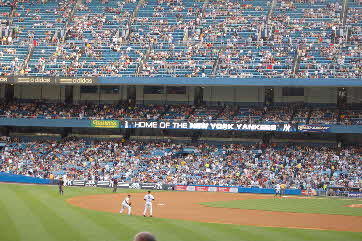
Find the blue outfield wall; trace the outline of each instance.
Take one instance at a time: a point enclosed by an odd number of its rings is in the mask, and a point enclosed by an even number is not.
[[[53,184],[51,180],[21,175],[12,174],[10,173],[0,172],[0,182],[11,182],[18,183],[39,184]],[[245,193],[266,194],[275,194],[275,189],[257,188],[236,187],[234,186],[225,186],[205,185],[189,185],[189,187],[195,187],[193,188],[203,187],[207,188],[207,192],[211,190],[208,188],[234,188],[236,193],[236,188],[238,193]],[[301,195],[301,190],[299,189],[286,189],[284,194],[287,195]],[[179,185],[174,185],[177,186]]]
[[[252,188],[238,187],[238,192],[241,193],[249,193],[266,194],[276,194],[275,189],[259,188]],[[286,189],[284,194],[287,195],[301,195],[301,190],[299,189]]]
[[[0,172],[0,182],[11,182],[20,183],[39,184],[51,184],[51,182],[49,179],[45,179],[27,176],[22,175],[18,175],[9,173]]]

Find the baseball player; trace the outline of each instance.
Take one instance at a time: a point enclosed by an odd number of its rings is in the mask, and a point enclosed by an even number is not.
[[[287,184],[283,183],[280,185],[281,191],[280,196],[285,195],[286,185]]]
[[[279,194],[281,197],[281,188],[279,183],[275,185],[275,196],[277,196]]]
[[[122,209],[121,207],[120,213],[124,213],[123,212],[126,207],[128,210],[128,215],[131,215],[131,203],[130,201],[131,195],[128,195],[123,201],[121,205],[122,205]]]
[[[148,210],[149,208],[150,217],[152,217],[152,201],[154,201],[155,200],[152,194],[149,194],[152,192],[150,191],[147,192],[149,193],[144,196],[144,200],[146,201],[143,216],[146,217],[147,208]]]
[[[117,192],[118,184],[118,179],[114,178],[113,181],[113,193]]]
[[[58,183],[59,193],[60,195],[64,195],[64,190],[63,185],[64,187],[64,182],[62,178],[60,178]]]

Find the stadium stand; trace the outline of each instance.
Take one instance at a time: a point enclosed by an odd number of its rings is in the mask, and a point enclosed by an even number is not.
[[[264,149],[257,146],[234,144],[230,145],[192,144],[178,144],[170,142],[141,142],[137,141],[123,142],[86,142],[81,140],[49,141],[15,142],[10,139],[0,153],[0,171],[46,178],[52,173],[56,178],[65,175],[67,179],[86,180],[109,180],[114,177],[126,182],[157,182],[175,184],[235,185],[250,187],[261,187],[272,188],[275,182],[285,182],[289,188],[320,188],[326,183],[339,186],[354,187],[359,185],[361,174],[359,169],[360,149],[356,148],[343,149],[338,152],[333,148],[325,147],[296,145],[292,146],[277,145]]]
[[[187,120],[197,122],[214,121],[212,120],[225,121],[233,121],[241,123],[293,123],[326,124],[347,124],[362,125],[362,113],[359,108],[353,109],[349,109],[332,107],[309,107],[306,105],[296,105],[292,108],[289,106],[253,107],[247,108],[228,105],[224,106],[209,106],[201,105],[197,106],[181,105],[158,105],[154,104],[142,105],[138,105],[120,104],[116,105],[108,104],[87,104],[72,105],[68,104],[56,104],[41,102],[31,102],[33,103],[6,104],[0,105],[0,117],[13,118],[65,119],[106,119],[129,120]]]
[[[0,6],[4,12],[1,17],[2,24],[0,52],[2,75],[24,74],[31,76],[112,76],[191,77],[228,77],[251,78],[268,77],[291,78],[361,78],[361,3],[357,0],[350,0],[346,10],[342,0],[270,1],[229,1],[151,0],[129,0],[121,2],[114,0],[86,1],[65,0],[61,1],[49,0],[35,3],[31,1],[2,1]]]
[[[328,79],[358,80],[362,78],[362,6],[360,0],[199,0],[13,0],[0,0],[0,76],[15,76],[1,79],[0,95],[4,100],[0,105],[0,133],[7,136],[0,139],[0,171],[43,178],[59,178],[101,181],[116,178],[131,183],[189,184],[273,188],[276,183],[286,183],[288,188],[297,189],[322,188],[326,184],[345,187],[361,187],[361,150],[359,146],[362,121],[362,94],[347,85],[328,85]],[[166,83],[160,84],[158,80],[183,79],[194,80],[199,77],[203,84],[186,84],[177,90],[182,84]],[[253,78],[246,88],[230,81],[227,88],[223,82],[232,78]],[[220,124],[220,128],[183,128],[189,122],[194,125]],[[300,87],[295,83],[316,78],[320,82]],[[47,78],[29,78],[27,83],[19,81],[19,76],[50,77],[48,82],[41,82]],[[170,128],[153,127],[163,121],[169,121]],[[296,93],[289,92],[284,78],[288,78]],[[116,93],[102,91],[104,87],[116,88]],[[222,128],[235,123],[246,128]],[[343,144],[344,134],[352,134],[345,138],[354,146]],[[252,83],[256,79],[265,81],[262,86]],[[60,77],[80,77],[64,79],[71,82],[60,82]],[[147,125],[134,124],[130,121],[139,120]],[[129,80],[117,85],[112,80]],[[220,84],[208,85],[212,80],[217,80]],[[91,82],[72,82],[81,79]],[[175,129],[170,123],[182,126]],[[113,78],[90,78],[86,77],[117,77]]]

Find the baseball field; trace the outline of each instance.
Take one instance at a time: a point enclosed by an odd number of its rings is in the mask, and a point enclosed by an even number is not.
[[[146,191],[142,190],[121,190],[116,194],[112,194],[110,189],[85,187],[65,187],[65,195],[59,196],[56,186],[45,186],[6,184],[0,184],[0,241],[13,241],[17,240],[32,241],[130,241],[136,232],[147,231],[154,233],[160,241],[226,240],[235,241],[251,240],[256,241],[268,240],[291,241],[323,240],[334,241],[340,240],[347,241],[362,240],[362,201],[354,199],[305,198],[293,197],[275,198],[271,195],[265,195],[195,192],[152,192],[155,197],[153,218],[141,216],[144,205],[143,197]],[[132,193],[133,216],[119,215],[120,203],[126,194],[121,192]]]

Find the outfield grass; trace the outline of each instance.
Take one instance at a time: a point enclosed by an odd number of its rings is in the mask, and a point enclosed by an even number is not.
[[[362,204],[362,200],[350,199],[350,200],[335,198],[317,198],[303,199],[281,198],[270,199],[242,200],[237,200],[222,202],[207,202],[202,204],[213,207],[232,208],[259,210],[273,211],[288,212],[307,213],[330,214],[344,215],[355,216],[362,216],[362,208],[345,207],[346,205],[357,204]]]
[[[284,228],[267,228],[248,226],[220,224],[213,224],[163,219],[159,218],[147,218],[95,211],[72,206],[64,201],[68,198],[81,195],[91,195],[105,193],[110,193],[110,189],[94,188],[66,188],[65,196],[58,196],[57,187],[51,186],[33,186],[6,184],[0,184],[0,241],[7,241],[97,241],[130,241],[136,232],[149,231],[155,234],[159,241],[265,241],[309,241],[313,240],[324,241],[358,241],[362,240],[362,233],[292,229]]]

